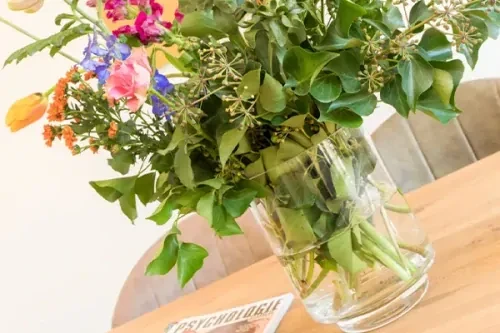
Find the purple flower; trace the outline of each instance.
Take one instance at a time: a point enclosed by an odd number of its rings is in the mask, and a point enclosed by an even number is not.
[[[156,70],[153,78],[154,82],[153,88],[164,96],[170,93],[174,90],[174,85],[169,81],[167,77],[161,74]],[[152,95],[151,97],[153,109],[152,111],[156,116],[161,117],[165,116],[169,120],[173,112],[169,112],[169,108],[157,95]]]

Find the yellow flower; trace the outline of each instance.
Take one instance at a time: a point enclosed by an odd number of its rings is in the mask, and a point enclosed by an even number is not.
[[[44,2],[44,0],[8,0],[8,6],[10,10],[15,11],[24,11],[27,13],[34,13],[38,11],[43,6]]]
[[[6,116],[5,122],[8,127],[10,127],[11,131],[15,132],[35,122],[41,118],[44,114],[48,107],[48,102],[47,97],[39,93],[35,93],[28,96],[15,102],[10,108]]]

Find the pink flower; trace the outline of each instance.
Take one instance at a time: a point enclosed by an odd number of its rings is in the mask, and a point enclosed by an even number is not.
[[[127,17],[128,11],[127,6],[127,2],[123,0],[106,0],[104,7],[106,11],[106,16],[114,21],[123,20]]]
[[[150,0],[150,5],[152,14],[158,18],[159,18],[162,16],[163,12],[163,6],[156,2],[154,1],[156,0]]]
[[[96,5],[96,0],[87,0],[86,5],[90,7],[96,7],[97,3]]]
[[[135,35],[137,32],[134,26],[127,25],[120,27],[112,32],[116,37],[118,37],[123,34],[128,35]]]
[[[184,18],[184,14],[181,12],[180,12],[178,8],[175,11],[174,15],[175,19],[176,20],[180,23],[182,23],[182,22]]]
[[[138,34],[139,39],[143,44],[147,44],[153,41],[157,41],[160,36],[162,35],[162,31],[157,24],[158,18],[154,15],[149,15],[144,12],[140,12],[135,21],[135,28]]]
[[[147,92],[149,88],[152,74],[152,70],[149,64],[145,48],[141,47],[133,50],[131,56],[124,61],[115,61],[110,69],[110,75],[104,87],[109,101],[126,99],[126,104],[131,112],[135,112],[145,103],[147,96]]]

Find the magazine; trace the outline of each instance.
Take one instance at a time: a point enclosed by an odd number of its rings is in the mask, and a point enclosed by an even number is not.
[[[170,324],[166,329],[166,333],[274,333],[293,300],[293,294],[286,294],[280,296],[245,305],[206,315],[187,318],[175,323]]]

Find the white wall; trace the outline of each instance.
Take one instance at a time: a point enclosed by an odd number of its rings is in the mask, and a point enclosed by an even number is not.
[[[106,164],[106,154],[73,157],[63,144],[55,143],[53,148],[45,147],[41,136],[43,121],[12,135],[3,125],[6,112],[12,102],[32,92],[44,91],[55,83],[66,71],[72,63],[61,57],[52,58],[45,54],[41,54],[16,66],[10,66],[0,71],[0,233],[0,332],[24,333],[71,332],[75,333],[106,332],[109,328],[115,301],[121,287],[133,265],[150,245],[161,236],[165,228],[159,228],[149,221],[138,220],[134,226],[124,217],[117,205],[112,205],[100,198],[88,184],[89,180],[104,179],[117,176]],[[51,20],[66,7],[61,0],[49,0],[41,12],[31,15],[7,12],[6,1],[1,1],[0,13],[40,36],[50,35],[54,28]],[[12,51],[27,44],[29,40],[0,23],[0,63]],[[83,45],[79,43],[67,51],[80,58]]]
[[[118,206],[109,204],[96,195],[88,185],[87,181],[116,176],[106,164],[104,154],[73,157],[60,143],[50,149],[44,146],[41,134],[43,121],[20,132],[12,134],[0,124],[0,206],[2,214],[0,220],[0,332],[25,333],[67,332],[82,333],[107,331],[117,295],[130,270],[141,255],[166,229],[157,227],[148,221],[139,220],[133,227],[121,213]],[[0,118],[4,118],[6,111],[13,101],[33,92],[43,91],[55,83],[72,64],[60,56],[52,59],[45,54],[41,54],[16,66],[10,66],[0,71]],[[61,0],[49,0],[41,12],[31,16],[8,12],[4,0],[0,6],[0,13],[41,36],[48,35],[54,28],[51,19],[65,7]],[[490,77],[500,76],[498,61],[500,46],[499,42],[489,42],[482,51],[482,59],[474,73],[467,74],[467,78]],[[29,40],[0,24],[0,63],[7,57],[9,52],[26,44]],[[391,112],[382,110],[367,122],[372,129]],[[77,43],[67,51],[78,57],[81,53],[82,45]]]

